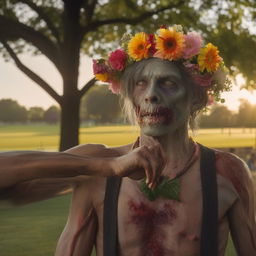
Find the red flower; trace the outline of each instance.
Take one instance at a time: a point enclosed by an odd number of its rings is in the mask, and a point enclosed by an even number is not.
[[[155,38],[154,34],[148,34],[148,36],[147,40],[150,45],[151,45],[149,49],[150,54],[153,56],[157,50],[156,51],[155,45],[156,47]]]
[[[108,67],[104,62],[104,60],[97,60],[93,59],[93,71],[94,75],[97,74],[107,73],[109,72],[109,68]]]
[[[160,29],[167,29],[167,25],[166,24],[162,24],[160,27]]]
[[[126,62],[127,58],[127,55],[125,51],[121,49],[118,49],[111,53],[109,58],[108,61],[112,69],[115,70],[122,71],[125,67]]]

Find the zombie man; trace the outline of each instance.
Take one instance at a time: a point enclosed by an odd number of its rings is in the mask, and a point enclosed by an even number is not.
[[[73,188],[73,196],[68,220],[57,247],[55,256],[89,256],[94,245],[98,255],[111,256],[119,255],[158,256],[172,255],[183,256],[197,255],[208,256],[224,255],[229,233],[230,231],[238,256],[256,255],[256,230],[252,179],[246,165],[235,155],[207,148],[193,141],[189,134],[188,126],[193,128],[196,115],[213,99],[219,100],[221,91],[228,90],[229,85],[225,77],[225,68],[216,46],[209,43],[203,47],[200,35],[194,32],[185,33],[180,25],[172,27],[162,27],[154,34],[139,33],[134,36],[125,36],[121,48],[111,53],[108,59],[94,60],[94,72],[97,79],[109,83],[110,89],[115,93],[120,93],[128,116],[140,126],[140,136],[133,144],[112,148],[108,148],[102,145],[82,145],[71,149],[64,153],[15,153],[15,157],[7,153],[1,160],[8,166],[8,159],[17,158],[19,163],[15,168],[11,166],[9,174],[14,173],[8,184],[2,185],[5,189],[5,198],[24,201],[34,201],[50,197],[72,184]],[[23,191],[35,191],[33,199]]]

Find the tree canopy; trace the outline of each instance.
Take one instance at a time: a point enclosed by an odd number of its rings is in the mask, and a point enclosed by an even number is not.
[[[81,98],[95,82],[94,78],[87,82],[82,88],[78,89],[78,77],[79,63],[81,54],[93,55],[98,54],[105,54],[113,48],[124,32],[148,31],[154,31],[162,24],[181,24],[187,27],[202,31],[205,38],[218,43],[221,52],[227,63],[233,70],[240,71],[252,81],[250,85],[254,86],[255,67],[256,63],[252,63],[251,52],[256,48],[255,37],[249,29],[247,24],[254,24],[256,4],[254,0],[208,0],[204,1],[190,0],[175,0],[171,1],[163,0],[75,0],[0,0],[0,38],[1,46],[0,51],[6,60],[12,59],[18,68],[45,90],[61,106],[61,140],[60,149],[62,150],[78,144],[79,112]],[[32,70],[23,64],[18,54],[27,51],[36,54],[43,54],[54,64],[63,81],[63,94],[59,95],[48,83]]]

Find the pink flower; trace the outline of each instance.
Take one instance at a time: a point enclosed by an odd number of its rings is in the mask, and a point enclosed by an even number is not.
[[[109,71],[109,67],[105,64],[104,60],[97,60],[93,59],[93,71],[94,75],[97,74],[108,73]]]
[[[198,64],[186,63],[184,63],[184,65],[190,74],[195,83],[203,87],[207,87],[211,85],[213,80],[213,75],[211,74],[200,74],[199,68]]]
[[[111,82],[110,80],[109,89],[113,92],[111,93],[118,94],[119,94],[121,89],[121,84],[119,82],[112,80]]]
[[[208,74],[200,75],[202,74],[196,74],[192,75],[192,76],[194,80],[199,86],[204,87],[209,87],[211,84],[213,79],[212,75]]]
[[[127,55],[125,51],[121,49],[118,49],[111,53],[109,58],[108,61],[112,69],[116,70],[121,71],[125,68],[126,61],[127,59]]]
[[[209,94],[208,96],[208,100],[207,105],[209,106],[214,104],[215,102],[214,95]]]
[[[185,46],[183,52],[183,57],[184,59],[188,59],[198,54],[199,54],[200,49],[202,44],[202,39],[200,35],[198,33],[194,32],[191,32],[186,35],[185,36]]]

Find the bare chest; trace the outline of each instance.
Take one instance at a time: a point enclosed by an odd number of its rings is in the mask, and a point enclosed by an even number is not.
[[[181,180],[180,202],[174,200],[159,198],[153,202],[148,200],[140,191],[138,184],[130,184],[129,180],[124,179],[120,191],[118,209],[118,223],[120,248],[122,252],[132,252],[136,255],[141,255],[141,251],[146,255],[153,255],[157,256],[164,255],[172,255],[176,251],[180,251],[179,247],[184,242],[190,245],[190,251],[197,251],[199,245],[199,241],[201,222],[201,203],[200,188],[199,184],[195,184],[196,176],[194,182],[190,180],[194,186],[186,184],[187,182],[185,179]],[[193,186],[193,193],[190,192]]]
[[[120,191],[118,206],[118,236],[122,255],[127,255],[132,252],[135,255],[152,255],[156,256],[171,255],[198,255],[200,247],[200,239],[202,216],[202,189],[199,165],[195,165],[185,176],[180,179],[181,188],[180,191],[180,202],[174,200],[159,198],[153,202],[148,200],[141,192],[137,183],[125,178],[122,183]],[[219,221],[221,226],[224,218],[226,222],[226,213],[233,202],[234,198],[230,194],[228,186],[225,186],[225,182],[219,177],[217,177],[218,181],[219,201]]]
[[[118,205],[118,237],[120,249],[120,255],[145,255],[150,256],[179,255],[198,255],[200,247],[200,239],[202,216],[202,190],[199,163],[196,163],[190,171],[180,179],[180,202],[172,200],[160,198],[152,202],[147,199],[142,193],[139,188],[139,183],[128,178],[123,178],[119,194]],[[222,226],[222,240],[227,238],[228,231],[226,213],[229,208],[235,199],[235,196],[231,192],[229,185],[221,176],[217,176],[218,190],[219,218],[219,225]],[[101,244],[103,237],[103,201],[97,209],[99,219],[98,244]]]

